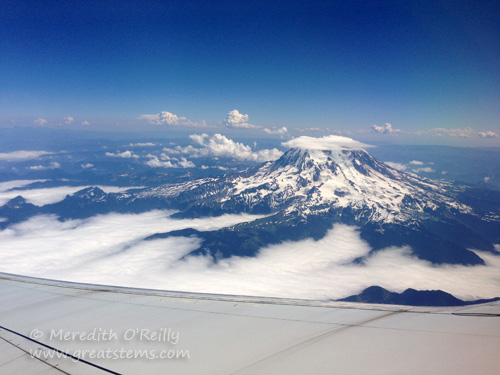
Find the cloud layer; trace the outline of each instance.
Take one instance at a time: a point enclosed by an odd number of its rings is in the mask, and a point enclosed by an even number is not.
[[[37,159],[41,156],[46,155],[53,154],[53,153],[45,151],[28,151],[20,150],[18,151],[11,152],[5,153],[0,153],[0,160],[13,161],[26,160],[33,159]]]
[[[142,241],[142,239],[155,233],[189,227],[201,230],[212,230],[246,221],[253,220],[260,216],[250,215],[227,215],[209,219],[177,220],[168,218],[174,211],[152,211],[142,214],[115,214],[101,215],[85,220],[69,220],[61,223],[54,215],[46,215],[35,217],[0,232],[0,241],[4,245],[0,254],[1,271],[30,275],[53,275],[50,277],[58,277],[65,274],[67,279],[75,272],[86,271],[89,275],[94,273],[94,282],[105,281],[97,276],[102,264],[113,264],[110,276],[116,280],[122,270],[125,274],[132,277],[132,273],[124,271],[133,267],[133,261],[142,255],[134,250],[146,250],[142,257],[142,265],[158,261],[150,255],[158,248],[155,241]],[[182,238],[165,241],[174,246],[162,247],[162,253],[168,259],[177,260],[184,252],[186,242],[190,244],[189,249],[195,249],[200,240]],[[138,284],[142,285],[140,278],[148,277],[149,269],[145,268],[134,268]],[[114,257],[121,254],[131,258],[117,268]]]
[[[431,130],[431,134],[436,135],[441,137],[444,136],[454,137],[469,138],[475,137],[480,138],[496,138],[499,136],[495,132],[491,131],[477,132],[471,127],[467,127],[463,128],[453,128],[449,129],[445,128],[435,128]]]
[[[256,258],[231,257],[215,264],[209,256],[185,256],[200,246],[200,240],[195,237],[174,237],[143,242],[143,238],[154,233],[192,227],[199,230],[211,230],[254,219],[251,215],[227,215],[215,218],[180,220],[170,219],[167,211],[154,211],[137,215],[125,215],[113,214],[97,216],[91,219],[60,222],[53,216],[36,217],[0,232],[2,251],[0,255],[0,271],[49,278],[114,285],[199,292],[315,299],[335,299],[358,293],[368,286],[377,285],[400,292],[408,288],[423,289],[441,289],[463,299],[491,298],[499,295],[500,256],[484,253],[479,254],[486,260],[487,266],[436,266],[411,256],[408,248],[390,248],[380,251],[369,257],[365,264],[352,264],[354,258],[368,254],[370,247],[360,237],[356,228],[343,225],[335,225],[322,240],[316,241],[311,239],[269,246],[261,250]]]

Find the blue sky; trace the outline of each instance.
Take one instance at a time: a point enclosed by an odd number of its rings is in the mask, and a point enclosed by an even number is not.
[[[228,112],[235,109],[249,118],[242,122],[254,125],[251,131],[287,127],[288,133],[327,132],[352,132],[356,138],[383,137],[418,143],[435,142],[446,139],[463,144],[499,145],[500,127],[500,4],[496,1],[328,1],[251,1],[146,1],[110,1],[3,1],[1,5],[0,40],[0,118],[1,124],[33,125],[37,119],[40,126],[104,127],[108,129],[135,128],[184,127],[188,124],[223,127]],[[168,124],[140,115],[158,115],[162,110],[186,119]]]

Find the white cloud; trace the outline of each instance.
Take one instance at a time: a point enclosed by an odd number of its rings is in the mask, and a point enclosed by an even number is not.
[[[435,128],[431,130],[431,133],[434,134],[438,136],[444,136],[457,137],[468,138],[472,136],[473,136],[474,132],[472,128],[471,127],[467,127],[465,128],[454,128],[450,129],[440,128]]]
[[[374,147],[373,146],[361,143],[350,138],[341,136],[334,135],[330,135],[319,138],[304,136],[298,137],[282,143],[283,146],[289,148],[299,148],[309,150],[333,150],[352,149],[357,150],[370,147]]]
[[[14,188],[17,188],[32,184],[32,183],[48,181],[43,179],[42,179],[39,179],[35,180],[13,180],[4,182],[0,182],[0,192],[4,192]]]
[[[174,164],[170,161],[160,161],[158,157],[154,156],[151,157],[145,164],[153,168],[175,168]]]
[[[140,272],[146,277],[163,274],[162,279],[169,276],[164,273],[166,262],[177,260],[183,254],[197,247],[199,240],[195,238],[185,239],[186,238],[140,242],[146,237],[159,232],[182,229],[191,227],[200,230],[213,230],[262,217],[253,215],[225,215],[220,217],[189,220],[175,220],[168,217],[174,211],[153,211],[141,214],[129,214],[125,215],[115,214],[101,215],[85,220],[68,220],[60,223],[55,216],[38,216],[0,231],[0,240],[2,247],[0,254],[0,271],[13,270],[17,273],[29,275],[44,274],[53,277],[67,277],[79,272],[78,268],[84,272],[93,272],[98,279],[99,270],[113,264],[115,278],[121,272],[128,276]],[[125,258],[131,260],[122,264],[113,262]],[[134,250],[144,250],[142,255]],[[98,267],[92,271],[93,266]],[[124,255],[128,253],[130,257]]]
[[[385,162],[385,164],[397,170],[404,171],[407,169],[407,166],[403,164],[395,162],[393,162],[387,161],[389,162]]]
[[[67,117],[65,117],[64,120],[65,124],[70,124],[74,122],[75,121],[73,117],[69,116]]]
[[[87,163],[85,164],[81,164],[81,166],[84,170],[85,169],[93,168],[95,166],[91,163]]]
[[[34,124],[37,125],[38,125],[42,126],[47,124],[48,122],[48,120],[41,118],[34,120]]]
[[[302,131],[311,131],[315,132],[319,131],[323,131],[326,130],[318,127],[310,127],[308,128],[299,128],[301,132]]]
[[[490,177],[488,176],[484,178],[484,183],[488,183],[490,179]]]
[[[132,147],[151,147],[156,146],[156,144],[151,142],[148,142],[144,143],[130,143],[129,146]]]
[[[56,162],[51,162],[48,166],[40,165],[34,166],[30,166],[29,169],[32,170],[52,170],[57,169],[61,167],[60,163]]]
[[[19,160],[38,159],[40,156],[45,155],[53,154],[53,153],[45,151],[27,151],[19,150],[21,151],[17,151],[6,153],[0,153],[0,160]]]
[[[256,217],[228,215],[220,217],[188,220],[174,220],[167,217],[167,212],[153,211],[137,215],[108,214],[85,220],[71,220],[61,223],[53,216],[40,216],[0,231],[1,250],[0,255],[0,271],[56,279],[112,285],[197,292],[313,299],[335,299],[358,293],[368,286],[376,285],[399,292],[409,288],[424,290],[441,289],[463,299],[492,298],[499,294],[500,257],[487,253],[479,253],[487,266],[437,266],[411,256],[408,248],[388,248],[372,254],[364,264],[352,264],[353,259],[369,254],[370,247],[361,239],[357,228],[337,224],[324,238],[317,241],[309,239],[264,247],[256,257],[231,257],[214,264],[210,256],[185,256],[200,246],[200,240],[195,237],[174,237],[149,241],[141,240],[154,233],[190,228],[201,230],[212,230],[252,219]]]
[[[249,146],[242,143],[236,142],[220,134],[215,134],[211,136],[207,134],[193,134],[188,137],[197,145],[202,147],[194,147],[191,145],[184,147],[178,146],[174,149],[168,148],[163,148],[163,152],[173,155],[187,155],[194,158],[205,157],[211,157],[217,160],[217,158],[229,158],[244,161],[242,160],[260,162],[278,159],[283,153],[275,148],[273,149],[254,150]],[[162,154],[163,159],[169,158],[166,154]],[[172,160],[178,160],[174,158]],[[181,167],[182,165],[179,161]]]
[[[170,154],[176,154],[174,155],[181,154],[181,151],[182,150],[187,149],[185,148],[179,148],[182,149],[180,150],[178,149],[174,149],[165,147],[161,150]],[[183,152],[187,154],[191,152]],[[187,146],[190,147],[192,148],[192,146]]]
[[[183,158],[182,156],[180,161],[178,161],[178,165],[183,168],[195,168],[196,166],[193,162],[189,161],[184,157]]]
[[[195,168],[196,166],[194,163],[188,160],[184,157],[181,157],[180,160],[176,159],[171,159],[168,155],[162,154],[161,156],[163,160],[168,160],[166,161],[161,161],[157,156],[151,155],[147,156],[151,158],[145,164],[151,167],[156,168],[160,167],[163,168]],[[173,163],[170,160],[178,161]]]
[[[375,124],[371,126],[371,130],[376,133],[381,134],[393,134],[401,131],[398,129],[394,129],[390,123],[386,123],[382,126],[379,126]]]
[[[71,195],[78,191],[90,186],[61,186],[62,187],[28,189],[26,190],[0,190],[0,206],[5,204],[10,200],[18,196],[22,196],[27,202],[38,206],[42,206],[48,204],[56,203],[63,200],[67,195]],[[116,192],[122,192],[130,189],[139,188],[143,187],[127,187],[105,186],[99,186],[98,187],[107,193]],[[15,187],[21,187],[27,185],[27,184],[12,186]],[[46,181],[44,180],[32,180],[28,183],[39,181]],[[16,181],[12,181],[7,183],[16,183]]]
[[[148,120],[151,123],[157,125],[179,126],[198,127],[206,127],[207,125],[205,121],[197,122],[191,121],[185,117],[181,117],[167,111],[163,111],[158,114],[146,114],[140,115],[140,119]]]
[[[183,121],[188,120],[184,117],[179,117],[176,115],[172,113],[166,111],[162,111],[158,116],[158,123],[160,124],[175,125],[179,125],[181,121]]]
[[[454,128],[450,129],[442,128],[435,128],[429,131],[431,134],[442,137],[443,136],[455,137],[470,138],[474,137],[483,138],[497,138],[498,134],[492,131],[478,132],[474,131],[471,127],[466,127],[464,128]],[[425,134],[427,132],[421,132],[421,134]]]
[[[413,169],[412,171],[416,173],[419,173],[423,172],[428,173],[433,173],[437,172],[432,168],[430,167],[423,167],[421,168]]]
[[[282,135],[287,133],[288,131],[289,130],[285,127],[280,127],[282,128],[263,128],[263,131],[267,133],[268,134],[277,134]]]
[[[86,126],[90,125],[90,122],[85,120],[85,121],[82,122],[82,125],[86,125]]]
[[[236,109],[229,111],[224,121],[224,123],[227,127],[232,128],[238,129],[243,128],[262,128],[259,126],[253,125],[248,123],[249,115],[247,114],[242,114]]]
[[[109,157],[129,158],[139,158],[139,156],[132,153],[131,151],[127,150],[128,151],[120,152],[118,151],[115,153],[106,152],[105,155]]]
[[[414,160],[413,160],[409,163],[412,165],[424,165],[424,163],[420,161]]]
[[[251,147],[242,143],[236,142],[220,134],[214,134],[212,137],[207,134],[194,134],[189,136],[192,141],[203,148],[196,148],[192,146],[188,146],[184,148],[178,146],[176,150],[182,153],[189,154],[194,157],[217,157],[232,158],[238,160],[246,160],[250,161],[261,162],[278,159],[283,153],[275,148],[253,151]]]
[[[479,132],[477,135],[478,137],[483,138],[497,138],[498,136],[495,132],[489,131],[485,132]]]

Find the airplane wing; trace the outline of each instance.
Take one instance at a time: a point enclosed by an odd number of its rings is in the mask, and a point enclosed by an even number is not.
[[[92,285],[33,278],[0,273],[0,374],[303,374],[500,374],[500,302],[462,307],[440,308],[398,306],[201,294]]]

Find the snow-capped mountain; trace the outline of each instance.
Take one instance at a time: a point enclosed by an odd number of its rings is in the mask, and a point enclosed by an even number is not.
[[[392,246],[408,246],[414,256],[438,264],[484,264],[483,259],[470,248],[497,253],[493,244],[500,243],[500,194],[455,185],[450,182],[432,180],[396,170],[375,159],[366,150],[367,146],[346,137],[330,136],[321,138],[299,137],[283,144],[290,149],[277,160],[265,163],[244,172],[122,193],[105,193],[97,187],[85,189],[55,204],[16,211],[14,202],[1,208],[0,214],[19,221],[39,213],[56,213],[61,219],[83,217],[110,212],[142,212],[153,209],[174,209],[179,211],[173,216],[186,218],[216,216],[228,213],[249,213],[262,215],[260,219],[215,231],[201,232],[192,229],[157,234],[152,237],[184,236],[195,235],[203,239],[202,246],[194,253],[209,253],[215,258],[238,256],[253,256],[265,246],[286,241],[296,241],[308,238],[321,239],[336,222],[359,227],[360,236],[376,251]],[[7,227],[12,220],[0,223]]]
[[[482,259],[468,248],[495,252],[493,244],[500,241],[500,220],[491,220],[492,214],[475,211],[473,207],[460,201],[466,194],[467,189],[448,182],[432,180],[396,170],[373,158],[360,143],[344,137],[331,136],[319,139],[301,137],[284,144],[291,147],[281,158],[239,174],[203,179],[175,185],[166,185],[137,194],[138,199],[168,200],[180,211],[178,217],[192,217],[244,212],[270,215],[266,218],[213,233],[196,233],[207,240],[200,251],[210,251],[214,256],[253,255],[265,244],[311,237],[320,239],[336,221],[360,227],[361,235],[376,251],[389,246],[409,246],[417,257],[437,263],[482,264]]]
[[[198,180],[182,184],[162,186],[139,194],[138,197],[162,197],[168,199],[174,199],[179,203],[185,203],[187,210],[183,215],[204,215],[207,211],[269,213],[282,210],[288,215],[298,215],[305,216],[324,213],[336,209],[348,209],[353,211],[356,220],[385,223],[400,222],[411,222],[418,218],[433,215],[438,209],[467,214],[471,212],[471,208],[456,201],[456,195],[461,191],[450,183],[441,181],[434,181],[396,170],[374,159],[365,150],[345,146],[331,149],[310,149],[303,147],[296,147],[289,150],[278,160],[266,163],[243,174]]]

